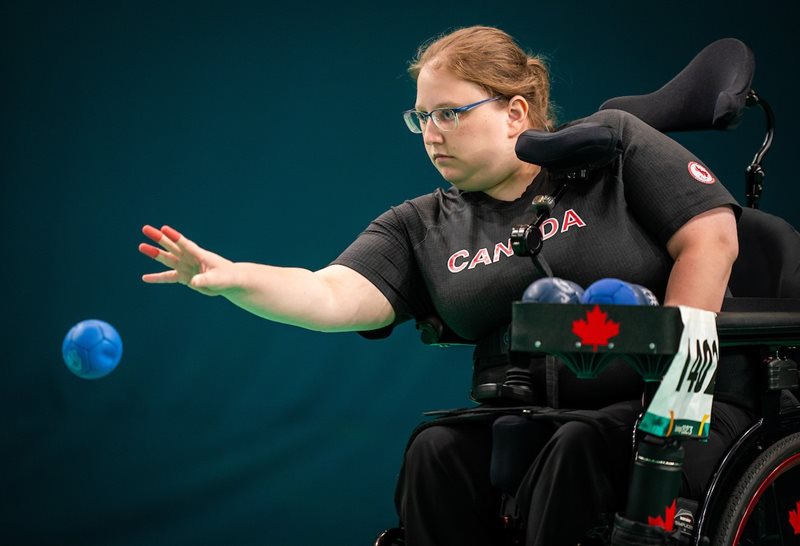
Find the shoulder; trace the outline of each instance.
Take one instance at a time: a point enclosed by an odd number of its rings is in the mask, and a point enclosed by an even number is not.
[[[443,216],[447,216],[463,208],[465,204],[461,192],[453,187],[447,189],[438,188],[433,192],[408,200],[390,209],[400,221],[406,222],[413,221],[420,222],[428,226],[438,224]]]
[[[620,110],[610,109],[596,112],[572,123],[592,122],[598,123],[612,127],[619,139],[622,149],[622,157],[629,159],[634,156],[642,156],[649,159],[660,158],[667,163],[676,161],[684,163],[684,168],[687,162],[698,161],[693,154],[670,136],[649,125],[631,113]]]
[[[625,138],[627,137],[651,134],[666,137],[665,135],[630,113],[622,110],[612,109],[607,109],[598,111],[590,115],[570,123],[569,125],[585,122],[593,122],[611,126],[618,129],[621,137]]]

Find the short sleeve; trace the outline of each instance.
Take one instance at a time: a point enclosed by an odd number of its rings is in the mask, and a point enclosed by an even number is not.
[[[394,324],[365,337],[384,337],[390,333],[392,328],[403,321],[426,316],[426,311],[433,309],[413,253],[414,241],[414,233],[418,231],[413,224],[413,208],[407,202],[384,213],[372,222],[332,263],[345,266],[361,274],[383,293],[394,309],[396,317]]]
[[[605,110],[587,118],[595,121],[602,120],[618,126],[623,146],[621,172],[625,198],[635,216],[662,244],[666,244],[673,234],[692,218],[706,211],[722,206],[731,206],[738,220],[742,209],[712,171],[682,145],[630,114],[616,110]]]

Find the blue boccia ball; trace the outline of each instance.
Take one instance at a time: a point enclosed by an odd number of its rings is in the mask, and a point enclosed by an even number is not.
[[[65,336],[62,346],[62,356],[69,370],[79,377],[86,379],[97,379],[105,376],[114,370],[120,361],[123,349],[121,337],[115,328],[102,320],[88,319],[74,325]]]
[[[576,304],[580,303],[584,290],[575,282],[555,277],[548,277],[538,279],[530,284],[522,295],[522,302],[554,303],[567,304]]]
[[[584,292],[581,302],[585,304],[639,305],[654,306],[659,305],[657,299],[651,291],[645,287],[614,278],[605,278],[594,282]]]

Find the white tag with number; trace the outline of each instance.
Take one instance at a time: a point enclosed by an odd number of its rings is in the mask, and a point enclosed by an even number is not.
[[[684,327],[679,348],[664,376],[661,383],[638,428],[647,433],[662,437],[673,437],[678,436],[704,439],[708,437],[713,399],[713,389],[719,355],[719,345],[715,321],[716,313],[699,309],[679,306]]]

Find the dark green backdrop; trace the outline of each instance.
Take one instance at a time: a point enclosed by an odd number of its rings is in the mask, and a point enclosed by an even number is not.
[[[554,98],[562,121],[588,114],[609,96],[649,91],[663,83],[708,42],[730,35],[745,40],[757,54],[756,89],[773,104],[779,122],[775,145],[766,162],[767,186],[762,207],[799,225],[796,159],[798,34],[787,3],[757,2],[763,13],[746,13],[743,2],[594,2],[437,2],[382,5],[232,2],[4,2],[0,6],[0,134],[4,292],[0,386],[0,544],[342,544],[370,544],[378,530],[394,523],[392,491],[406,437],[424,410],[468,404],[469,350],[425,348],[409,324],[386,341],[368,342],[353,334],[327,335],[266,323],[218,299],[209,299],[177,286],[144,286],[139,275],[158,268],[136,251],[142,223],[169,224],[230,259],[319,268],[325,266],[369,221],[390,206],[440,185],[417,137],[407,133],[399,114],[414,103],[414,87],[403,71],[419,42],[448,28],[477,23],[499,25],[552,62]],[[113,374],[96,382],[78,379],[61,363],[60,343],[69,326],[85,318],[102,318],[117,326],[125,342],[124,360]],[[738,132],[683,138],[742,199],[742,172],[762,138],[762,119],[752,111]]]

